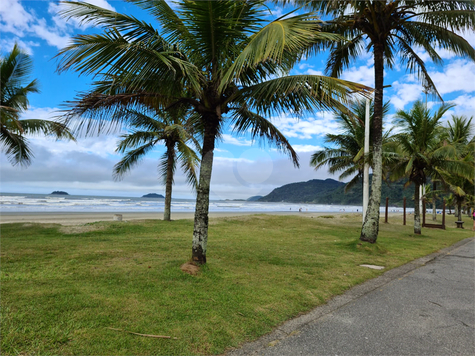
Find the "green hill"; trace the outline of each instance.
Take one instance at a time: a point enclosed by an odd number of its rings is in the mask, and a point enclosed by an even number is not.
[[[305,182],[291,183],[275,189],[269,194],[259,199],[259,201],[272,202],[310,203],[321,204],[350,205],[362,205],[362,183],[356,185],[346,193],[344,191],[346,184],[332,179],[321,180],[316,179]],[[390,183],[390,186],[383,182],[381,205],[385,204],[386,197],[389,197],[389,206],[403,206],[403,197],[407,197],[407,207],[413,207],[413,203],[412,199],[414,186],[404,189],[404,181]]]

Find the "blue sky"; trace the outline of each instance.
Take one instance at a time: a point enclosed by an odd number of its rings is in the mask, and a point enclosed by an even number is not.
[[[115,152],[117,139],[117,135],[79,139],[77,143],[60,141],[41,137],[30,137],[30,143],[36,157],[29,168],[12,167],[2,153],[0,157],[1,171],[0,192],[49,193],[54,190],[64,190],[72,194],[139,196],[151,192],[163,193],[164,189],[157,177],[157,159],[164,150],[160,148],[145,159],[121,181],[117,182],[112,180],[112,168],[121,158]],[[286,135],[300,156],[301,169],[295,169],[289,159],[267,146],[260,146],[246,137],[234,137],[228,130],[216,149],[211,188],[211,199],[232,199],[267,194],[275,188],[284,184],[312,179],[339,178],[328,174],[325,168],[315,172],[308,164],[311,154],[324,146],[324,134],[337,132],[338,128],[329,112],[318,112],[299,120],[288,113],[272,118],[273,123]],[[74,72],[56,73],[57,61],[54,57],[68,42],[73,35],[95,29],[83,27],[75,21],[67,22],[57,15],[58,1],[36,1],[2,0],[0,11],[0,47],[2,55],[11,50],[15,41],[32,56],[35,68],[31,77],[39,80],[41,93],[30,96],[30,108],[22,117],[52,119],[64,101],[72,100],[78,91],[87,90],[92,77],[80,77]],[[446,120],[453,114],[475,116],[475,63],[455,56],[444,50],[438,51],[444,60],[443,66],[435,66],[422,50],[417,50],[421,57],[425,60],[436,86],[446,102],[458,104],[446,114]],[[385,72],[385,85],[392,85],[385,92],[385,100],[391,100],[392,113],[398,109],[409,109],[415,100],[425,98],[417,78],[407,73],[404,68],[396,64],[394,70]],[[341,78],[373,86],[374,78],[371,52],[361,57],[343,74]],[[121,1],[88,0],[97,5],[133,15],[153,23],[153,19],[136,7]],[[325,67],[326,56],[322,54],[302,62],[294,68],[291,74],[322,74]],[[193,194],[179,171],[175,179],[174,198],[192,198]],[[475,32],[462,34],[475,47]],[[284,9],[274,8],[274,15],[285,13]],[[440,103],[429,100],[429,105],[436,108]],[[392,125],[390,116],[385,126]]]

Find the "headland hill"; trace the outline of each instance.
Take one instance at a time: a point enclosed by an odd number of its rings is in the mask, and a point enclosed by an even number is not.
[[[346,183],[329,178],[324,180],[318,179],[311,180],[304,182],[299,182],[287,184],[275,189],[267,195],[254,200],[260,202],[277,202],[300,203],[307,203],[331,205],[361,205],[362,199],[362,182],[361,180],[345,192]],[[387,183],[383,182],[381,198],[381,204],[385,203],[386,197],[388,197],[390,206],[403,207],[403,198],[406,197],[406,207],[414,207],[413,198],[414,190],[413,186],[404,189],[405,181]]]

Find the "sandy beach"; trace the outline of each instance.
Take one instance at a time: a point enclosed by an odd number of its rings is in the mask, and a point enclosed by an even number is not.
[[[44,213],[36,212],[23,213],[15,212],[4,212],[0,214],[0,224],[24,222],[25,223],[55,223],[65,225],[77,225],[100,221],[114,221],[114,216],[118,212],[106,212],[82,213],[67,212],[63,213],[59,212]],[[316,216],[323,215],[327,215],[330,213],[316,213],[282,212],[267,212],[263,213],[255,212],[212,212],[208,214],[210,218],[228,217],[259,214],[284,215]],[[129,212],[127,213],[122,213],[122,220],[126,221],[150,219],[163,219],[163,212],[154,213],[146,212]],[[187,219],[193,219],[195,213],[191,212],[172,212],[172,220]]]
[[[52,223],[64,225],[79,225],[93,222],[104,221],[114,221],[114,217],[118,212],[95,212],[87,213],[83,212],[79,213],[73,212],[50,212],[48,213],[34,212],[23,213],[19,212],[2,212],[0,215],[0,224],[9,223]],[[288,215],[306,217],[310,218],[315,217],[331,215],[336,216],[361,215],[361,213],[349,212],[299,212],[295,211],[283,212],[246,212],[241,211],[237,212],[209,212],[210,219],[216,218],[263,214],[268,215]],[[127,221],[153,219],[163,220],[163,212],[151,213],[153,212],[127,212],[122,214],[122,221]],[[194,219],[194,212],[172,212],[172,220],[189,219]],[[402,219],[402,213],[398,212],[389,212],[389,217],[392,218]],[[412,218],[412,215],[408,214],[407,218],[409,222]],[[380,218],[384,220],[384,213],[381,213]]]

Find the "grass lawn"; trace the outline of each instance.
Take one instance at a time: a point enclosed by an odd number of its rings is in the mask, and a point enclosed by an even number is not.
[[[1,259],[2,355],[17,354],[142,355],[166,355],[217,354],[267,333],[279,324],[320,304],[351,287],[384,272],[357,266],[364,263],[395,267],[471,236],[472,221],[465,217],[467,230],[456,229],[452,218],[448,217],[449,230],[423,229],[422,236],[414,236],[412,225],[402,226],[401,218],[390,218],[390,224],[382,223],[377,244],[360,244],[358,240],[361,225],[360,216],[340,215],[311,218],[304,217],[255,215],[211,220],[209,230],[208,263],[196,277],[185,274],[178,268],[191,256],[192,220],[162,221],[105,222],[76,226],[29,224],[1,224]],[[172,336],[178,339],[159,339],[138,336],[107,328],[116,328],[139,333]]]

